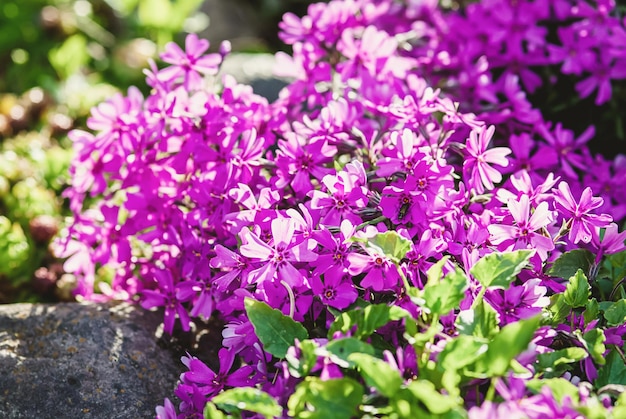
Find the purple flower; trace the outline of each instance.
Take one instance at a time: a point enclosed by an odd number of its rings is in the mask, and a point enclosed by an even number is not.
[[[165,398],[163,406],[156,407],[156,419],[177,419],[177,413],[175,408],[171,401],[167,398]]]
[[[247,229],[243,229],[239,234],[243,243],[240,249],[242,255],[252,260],[262,262],[262,266],[250,272],[250,281],[255,283],[274,280],[274,275],[278,273],[278,278],[291,286],[298,286],[303,284],[304,278],[300,272],[291,263],[302,262],[310,262],[316,260],[318,255],[311,250],[317,243],[310,239],[294,241],[295,223],[292,219],[282,218],[277,218],[271,221],[272,245],[267,244],[261,240],[259,236]]]
[[[350,276],[346,275],[337,275],[335,271],[329,271],[323,279],[319,276],[314,276],[310,279],[311,283],[311,288],[314,294],[325,304],[340,310],[345,309],[357,299],[358,293]]]
[[[161,306],[165,306],[164,321],[164,329],[167,333],[172,334],[174,323],[177,315],[181,323],[183,330],[188,331],[191,323],[188,312],[182,303],[191,300],[192,294],[186,292],[182,289],[180,284],[174,285],[174,273],[169,270],[154,270],[152,274],[158,285],[158,290],[144,290],[141,305],[145,309],[150,309],[154,307]]]
[[[245,387],[253,383],[250,377],[253,372],[252,366],[243,366],[232,372],[231,371],[235,358],[235,352],[222,347],[217,355],[221,365],[217,373],[215,372],[197,358],[192,356],[183,356],[181,360],[189,370],[180,376],[184,384],[194,384],[198,386],[202,394],[210,398],[218,393],[226,387]]]
[[[396,289],[400,280],[398,268],[387,256],[371,248],[366,248],[366,254],[356,253],[350,253],[348,256],[349,267],[348,268],[350,275],[357,275],[362,273],[366,273],[365,277],[361,280],[360,285],[365,288],[369,288],[375,291],[387,291]]]
[[[491,149],[487,149],[495,130],[495,126],[490,126],[489,128],[483,127],[478,130],[472,130],[466,144],[466,151],[467,155],[463,165],[463,172],[469,187],[474,189],[478,194],[482,194],[486,190],[490,190],[494,188],[494,183],[499,183],[502,179],[502,174],[490,165],[496,165],[504,167],[508,166],[509,162],[506,156],[512,152],[508,147],[499,147]]]
[[[505,290],[498,289],[494,290],[488,290],[485,295],[485,298],[496,311],[499,314],[500,324],[504,325],[524,319],[529,318],[541,313],[542,309],[550,304],[550,299],[546,296],[547,288],[541,285],[541,280],[536,278],[527,281],[521,286],[514,285]]]
[[[533,210],[530,205],[529,197],[523,194],[519,199],[519,201],[509,200],[507,207],[515,223],[514,225],[498,224],[490,224],[488,227],[491,243],[498,246],[499,250],[535,249],[541,257],[542,260],[546,260],[548,252],[554,249],[554,243],[551,237],[545,235],[544,228],[552,223],[552,215],[547,202],[542,202]]]
[[[592,229],[595,227],[607,227],[612,220],[612,216],[605,214],[598,215],[590,213],[592,210],[601,206],[603,202],[602,198],[592,196],[591,188],[585,188],[578,203],[573,197],[569,186],[566,182],[560,182],[558,186],[558,190],[554,190],[554,198],[557,205],[557,209],[569,223],[570,229],[568,238],[575,244],[581,241],[588,244],[592,238]]]
[[[185,89],[191,91],[198,89],[202,87],[202,79],[200,74],[212,75],[217,74],[220,65],[222,61],[222,55],[215,53],[203,55],[209,49],[209,42],[203,39],[199,39],[197,35],[192,33],[188,35],[185,41],[185,52],[176,44],[171,42],[166,45],[165,50],[161,55],[161,60],[172,65],[159,71],[158,76],[159,80],[170,82],[182,78]]]

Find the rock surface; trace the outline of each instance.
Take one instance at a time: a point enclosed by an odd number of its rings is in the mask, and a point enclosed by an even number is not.
[[[155,416],[155,407],[163,403],[165,397],[171,397],[178,378],[184,368],[167,348],[161,348],[155,333],[162,319],[162,314],[149,312],[125,303],[112,303],[104,305],[66,303],[62,304],[14,304],[0,306],[0,419],[39,418],[149,418]]]
[[[227,56],[224,61],[220,70],[220,74],[227,74],[231,75],[236,79],[238,83],[250,85],[255,93],[261,95],[271,102],[277,99],[281,89],[291,81],[291,79],[274,76],[275,59],[274,55],[265,53],[234,53]]]

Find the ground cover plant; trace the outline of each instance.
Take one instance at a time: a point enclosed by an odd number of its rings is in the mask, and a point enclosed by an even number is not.
[[[148,96],[133,87],[94,108],[85,131],[73,131],[72,185],[65,193],[75,219],[56,245],[66,269],[78,275],[77,296],[89,300],[125,299],[139,302],[145,309],[164,307],[164,332],[195,331],[209,317],[223,324],[217,357],[209,361],[191,348],[182,359],[182,374],[173,397],[155,409],[158,417],[448,418],[523,417],[533,418],[620,417],[626,415],[624,340],[626,314],[625,275],[626,157],[619,153],[611,161],[587,148],[597,129],[589,125],[575,132],[565,121],[548,119],[557,106],[573,106],[587,98],[606,109],[613,128],[621,125],[616,107],[624,93],[626,24],[614,2],[494,0],[471,2],[335,0],[310,6],[306,17],[285,14],[278,33],[294,54],[277,53],[278,71],[295,79],[272,104],[218,70],[229,46],[208,54],[209,42],[189,34],[183,46],[168,44],[161,57],[166,66],[147,69]],[[617,127],[614,136],[603,140],[622,148]]]

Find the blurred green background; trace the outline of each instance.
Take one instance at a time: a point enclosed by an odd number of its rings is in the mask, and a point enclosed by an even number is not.
[[[115,93],[134,85],[146,91],[142,69],[146,68],[149,59],[156,59],[166,43],[172,41],[182,42],[186,33],[195,32],[210,40],[212,49],[216,49],[224,38],[232,41],[234,51],[257,52],[272,52],[279,48],[277,24],[287,9],[303,15],[310,0],[0,0],[0,303],[33,301],[55,301],[71,299],[72,277],[63,272],[62,264],[51,255],[48,245],[70,214],[61,194],[68,181],[67,173],[71,157],[71,144],[67,137],[68,130],[83,127],[90,108]]]

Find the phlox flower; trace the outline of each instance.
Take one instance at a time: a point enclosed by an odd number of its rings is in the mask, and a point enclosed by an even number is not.
[[[311,284],[311,288],[315,296],[319,298],[321,302],[327,305],[340,310],[345,309],[357,299],[358,293],[350,276],[348,275],[337,275],[337,271],[329,271],[325,274],[323,279],[319,276],[313,276],[310,280]]]
[[[496,311],[499,315],[500,324],[504,325],[524,319],[529,318],[541,313],[542,309],[550,304],[550,299],[546,296],[547,288],[541,285],[541,280],[537,278],[526,281],[522,286],[514,285],[505,290],[497,289],[486,291],[485,298]]]
[[[165,307],[164,318],[164,330],[171,335],[176,317],[177,315],[184,331],[189,331],[191,322],[189,314],[183,303],[190,300],[192,295],[180,287],[180,283],[175,285],[174,282],[174,273],[169,269],[165,270],[161,269],[157,269],[152,272],[153,276],[156,281],[158,286],[158,290],[144,290],[141,305],[145,309],[150,309],[159,306]]]
[[[591,231],[592,236],[591,241],[592,246],[596,249],[597,256],[595,261],[599,262],[603,255],[617,253],[626,250],[626,231],[618,232],[618,228],[617,224],[612,222],[605,228],[602,235],[600,228],[594,227]]]
[[[507,207],[515,223],[514,225],[498,224],[491,224],[487,227],[489,231],[491,243],[497,246],[499,250],[535,249],[540,256],[542,260],[546,260],[548,252],[554,249],[554,243],[552,239],[543,234],[540,230],[552,223],[552,215],[548,207],[548,202],[542,202],[532,211],[528,195],[522,195],[519,199],[519,201],[509,200]]]
[[[168,398],[164,398],[164,406],[157,406],[155,410],[156,412],[156,419],[177,419],[177,414],[176,409],[172,402]]]
[[[235,357],[235,352],[222,347],[217,355],[220,362],[219,370],[215,372],[196,357],[190,356],[184,356],[180,359],[189,370],[181,375],[181,380],[186,384],[194,384],[198,386],[202,394],[208,397],[214,396],[226,387],[243,387],[248,386],[253,382],[250,378],[253,372],[253,368],[248,365],[242,366],[235,371],[231,372]]]
[[[612,220],[611,216],[607,214],[596,215],[591,213],[592,210],[601,206],[603,202],[602,198],[592,196],[591,188],[588,187],[584,189],[578,202],[573,198],[569,185],[563,181],[558,184],[558,189],[553,191],[557,209],[570,224],[570,229],[568,237],[570,241],[575,244],[581,241],[588,244],[592,238],[592,229],[595,227],[607,227]]]
[[[322,214],[321,222],[326,225],[333,226],[338,226],[345,220],[349,220],[351,223],[358,224],[362,222],[356,211],[366,206],[367,202],[367,188],[361,185],[357,178],[346,171],[342,171],[334,175],[330,174],[323,177],[322,182],[326,191],[314,190],[310,191],[307,195],[311,197],[311,208],[315,210],[321,210]]]
[[[165,46],[165,50],[160,56],[163,61],[171,65],[159,71],[157,76],[159,80],[166,81],[175,81],[182,77],[185,90],[192,91],[202,87],[202,78],[200,74],[213,75],[217,73],[223,57],[217,53],[203,55],[209,48],[209,41],[203,39],[199,39],[197,35],[192,33],[188,35],[185,41],[185,48],[184,52],[177,44],[170,42]]]
[[[311,239],[294,241],[295,223],[292,219],[282,218],[277,218],[271,221],[272,245],[268,244],[261,240],[258,235],[246,228],[241,231],[239,235],[243,243],[240,248],[240,253],[253,261],[262,262],[262,266],[250,272],[249,276],[251,282],[255,283],[274,280],[275,275],[278,274],[278,279],[284,281],[292,287],[302,285],[304,278],[300,272],[292,265],[297,262],[310,262],[317,259],[317,254],[311,250],[317,243]]]
[[[350,59],[340,71],[345,79],[347,79],[357,73],[360,65],[372,76],[378,75],[382,72],[391,56],[394,54],[397,48],[397,40],[384,31],[379,30],[373,26],[369,26],[359,34],[357,33],[357,29],[350,28],[343,31],[341,40],[337,47],[340,52],[346,57]]]
[[[366,248],[366,254],[356,253],[350,253],[347,258],[349,263],[348,272],[354,276],[362,273],[366,273],[365,277],[361,280],[360,285],[365,288],[369,288],[375,291],[387,291],[396,289],[401,278],[398,271],[398,268],[386,255],[371,248]]]
[[[487,127],[483,127],[478,130],[472,130],[466,144],[466,151],[467,155],[463,164],[463,172],[468,186],[474,189],[479,194],[483,193],[494,188],[494,183],[499,183],[502,179],[502,174],[490,165],[496,165],[504,167],[508,166],[509,162],[506,156],[512,152],[508,147],[499,147],[491,149],[487,149],[495,130],[494,126]]]

